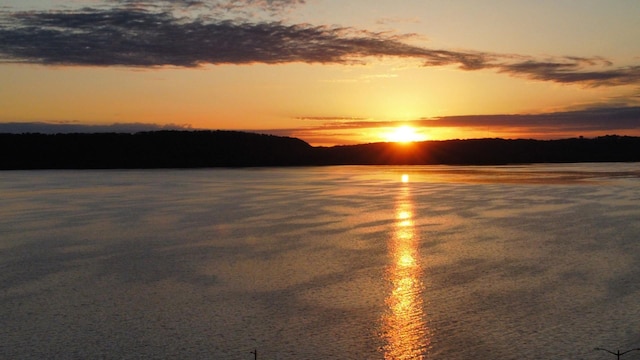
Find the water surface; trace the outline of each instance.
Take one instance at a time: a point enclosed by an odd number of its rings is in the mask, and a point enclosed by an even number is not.
[[[0,345],[0,358],[94,358],[253,359],[257,349],[259,359],[608,359],[611,355],[593,350],[594,346],[623,350],[640,346],[640,171],[638,164],[581,164],[490,167],[353,167],[116,171],[12,171],[0,173]]]

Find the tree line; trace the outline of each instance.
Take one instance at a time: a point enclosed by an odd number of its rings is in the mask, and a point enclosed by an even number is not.
[[[523,139],[511,140],[494,138],[488,139],[429,141],[404,144],[380,143],[327,147],[314,147],[299,139],[294,138],[235,131],[175,131],[171,130],[133,133],[16,134],[0,134],[0,169],[93,169],[116,168],[175,168],[341,165],[425,165],[438,164],[461,165],[487,165],[541,163],[595,162],[623,162],[640,161],[640,137],[610,135],[594,138],[575,138],[556,140],[543,140]]]

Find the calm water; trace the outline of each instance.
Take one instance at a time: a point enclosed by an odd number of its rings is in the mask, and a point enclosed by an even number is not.
[[[490,167],[336,167],[280,169],[116,171],[56,171],[0,172],[0,358],[115,359],[160,358],[183,359],[253,359],[256,348],[260,359],[610,359],[612,355],[592,349],[598,345],[615,351],[640,347],[640,164],[585,164]],[[640,351],[623,356],[625,360],[640,358]]]

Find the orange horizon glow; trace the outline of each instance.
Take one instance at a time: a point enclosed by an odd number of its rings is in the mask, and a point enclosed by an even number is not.
[[[429,138],[427,136],[419,132],[415,127],[407,125],[402,125],[394,128],[390,131],[383,134],[385,141],[390,142],[402,143],[404,144],[412,142],[423,141],[427,140]]]

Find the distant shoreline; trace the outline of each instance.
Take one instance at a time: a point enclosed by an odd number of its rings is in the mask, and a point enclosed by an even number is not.
[[[192,131],[163,130],[157,131],[133,133],[11,134],[0,134],[0,170],[57,169],[132,169],[297,166],[352,165],[493,165],[551,163],[614,162],[640,162],[640,137],[610,135],[594,138],[575,138],[552,140],[516,139],[512,140],[495,138],[485,139],[427,141],[404,144],[394,143],[375,143],[326,147],[314,147],[297,138],[233,131]]]

